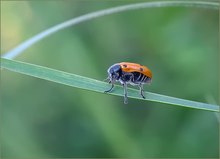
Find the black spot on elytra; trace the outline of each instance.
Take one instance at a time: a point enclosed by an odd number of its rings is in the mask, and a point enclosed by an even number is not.
[[[140,71],[143,71],[143,68],[140,68]]]
[[[126,64],[123,65],[126,69],[127,65]]]

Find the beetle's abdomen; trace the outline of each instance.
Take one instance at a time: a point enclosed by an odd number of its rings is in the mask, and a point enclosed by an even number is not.
[[[139,72],[123,72],[123,75],[121,76],[121,80],[125,82],[127,82],[131,84],[136,84],[134,85],[139,84],[149,83],[151,82],[151,78],[150,78],[143,74]]]
[[[150,83],[151,82],[151,78],[150,78],[143,74],[139,72],[132,72],[133,76],[132,82],[136,84],[143,83]]]

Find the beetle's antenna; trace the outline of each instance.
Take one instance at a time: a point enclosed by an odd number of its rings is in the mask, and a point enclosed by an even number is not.
[[[107,78],[102,81],[104,82],[108,80],[110,80],[110,79],[108,76]]]

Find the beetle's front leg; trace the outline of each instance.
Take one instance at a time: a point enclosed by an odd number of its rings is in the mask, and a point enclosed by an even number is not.
[[[110,89],[105,91],[104,92],[104,93],[108,93],[111,92],[114,86],[114,82],[112,82],[111,80],[108,82],[112,84]]]

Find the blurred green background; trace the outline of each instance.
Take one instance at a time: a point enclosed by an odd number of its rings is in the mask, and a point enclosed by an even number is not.
[[[146,157],[219,157],[219,125],[216,115],[211,112],[191,109],[182,107],[130,99],[128,105],[123,105],[123,98],[119,97],[82,90],[11,72],[6,70],[1,70],[1,157]],[[219,14],[217,10],[194,8],[174,7],[170,8],[154,8],[131,11],[110,15],[82,23],[76,26],[67,28],[48,37],[28,49],[15,60],[24,61],[100,80],[104,80],[107,76],[107,68],[116,62],[127,61],[139,63],[147,66],[153,71],[153,83],[149,86],[145,86],[145,90],[157,93],[197,101],[219,104],[219,38]],[[46,29],[64,21],[91,12],[115,6],[128,4],[139,1],[80,1],[67,0],[63,1],[1,1],[1,54],[5,53],[27,39]]]

